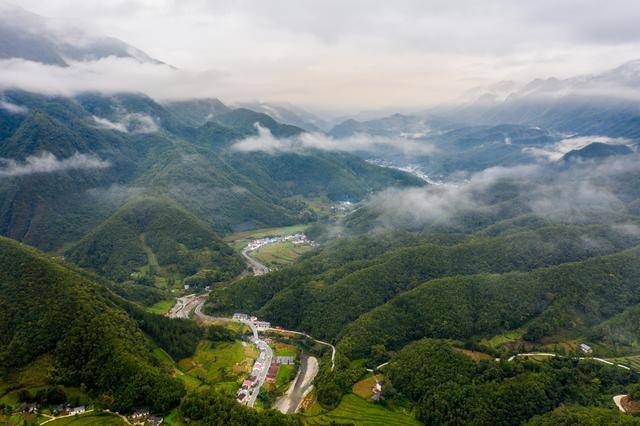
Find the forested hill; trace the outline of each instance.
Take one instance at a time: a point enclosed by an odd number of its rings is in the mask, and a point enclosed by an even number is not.
[[[141,197],[129,202],[77,244],[66,252],[66,257],[71,261],[83,267],[90,268],[107,277],[119,280],[127,279],[131,274],[146,266],[153,268],[164,267],[169,268],[180,276],[190,276],[204,269],[208,270],[212,282],[224,281],[232,278],[244,269],[244,263],[240,256],[214,233],[207,224],[199,220],[167,198]]]
[[[74,386],[84,385],[93,396],[100,396],[112,408],[126,411],[138,406],[148,405],[161,413],[178,404],[183,392],[182,385],[161,370],[151,358],[152,341],[140,330],[137,322],[122,308],[124,302],[100,284],[96,283],[43,254],[14,241],[0,237],[0,373],[6,375],[39,359],[50,359],[50,382]]]
[[[524,339],[535,341],[562,331],[594,326],[622,312],[626,308],[640,303],[640,247],[616,254],[525,272],[517,272],[490,275],[486,274],[438,279],[426,282],[412,290],[402,294],[361,317],[345,329],[338,346],[341,352],[353,357],[367,356],[372,345],[381,344],[389,348],[399,348],[410,341],[423,337],[432,337],[466,339],[474,336],[493,335],[521,327],[525,329]]]
[[[248,278],[231,286],[215,289],[211,297],[213,309],[231,311],[237,309],[250,311],[288,328],[301,329],[323,338],[336,338],[347,324],[397,295],[431,279],[448,276],[515,271],[526,271],[545,266],[580,260],[599,255],[613,253],[640,243],[640,237],[626,234],[613,227],[602,225],[579,226],[571,225],[548,225],[532,230],[520,230],[496,237],[475,236],[458,242],[434,239],[406,241],[400,246],[379,252],[372,244],[368,260],[363,257],[325,266],[324,258],[349,250],[355,255],[372,237],[363,237],[325,248],[322,252],[309,257],[290,269],[276,272],[264,277]]]
[[[315,214],[310,206],[312,199],[320,199],[327,203],[349,200],[358,201],[372,193],[391,186],[422,186],[424,182],[411,174],[372,165],[351,154],[309,149],[303,152],[266,153],[237,151],[231,146],[244,138],[257,135],[256,122],[270,130],[275,137],[289,137],[301,133],[302,129],[278,122],[268,115],[245,109],[232,110],[217,104],[185,104],[164,106],[143,95],[135,94],[104,95],[89,93],[73,97],[46,96],[15,90],[2,91],[2,100],[16,106],[16,112],[0,109],[0,234],[48,250],[60,250],[62,246],[76,242],[113,214],[130,199],[142,194],[170,199],[221,234],[243,229],[285,225],[316,220]],[[202,125],[202,111],[210,111]],[[186,111],[191,105],[198,111]]]

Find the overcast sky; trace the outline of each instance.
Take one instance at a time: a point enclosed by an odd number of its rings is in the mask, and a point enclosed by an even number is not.
[[[73,19],[95,30],[121,39],[178,68],[198,84],[184,86],[185,94],[197,93],[221,97],[224,101],[257,100],[288,102],[324,108],[371,109],[386,107],[420,107],[456,99],[465,89],[506,79],[524,81],[537,77],[566,77],[605,70],[628,60],[640,58],[640,4],[635,0],[537,0],[533,1],[515,0],[392,0],[229,0],[20,0],[15,3],[40,15]]]

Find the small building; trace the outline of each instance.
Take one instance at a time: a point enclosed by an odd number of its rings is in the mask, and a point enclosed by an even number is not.
[[[249,399],[247,398],[249,394],[247,390],[242,390],[238,393],[237,397],[237,401],[242,404],[245,403]]]
[[[147,421],[150,426],[158,426],[162,424],[164,419],[161,417],[154,415],[152,415],[148,417]]]
[[[147,408],[141,408],[134,410],[134,411],[131,416],[134,419],[140,419],[145,418],[150,415],[150,410]]]
[[[274,361],[276,364],[293,365],[295,362],[295,356],[276,356]]]
[[[581,343],[579,347],[581,351],[587,354],[589,354],[593,353],[593,349],[588,345],[584,343]]]
[[[234,312],[233,317],[234,320],[245,321],[249,319],[249,317],[247,314],[239,313],[235,313]]]
[[[241,385],[242,389],[247,389],[251,388],[254,384],[254,382],[248,379],[245,379]]]
[[[16,412],[18,413],[25,414],[36,414],[38,411],[37,404],[35,403],[25,403],[20,406]]]
[[[270,383],[274,383],[278,374],[280,368],[280,364],[272,364],[269,368],[268,373],[267,371],[266,381]]]
[[[77,415],[82,414],[86,412],[86,407],[83,405],[75,407],[74,407],[69,410],[69,415]]]
[[[254,321],[257,329],[266,329],[270,328],[271,325],[270,322],[264,321]]]

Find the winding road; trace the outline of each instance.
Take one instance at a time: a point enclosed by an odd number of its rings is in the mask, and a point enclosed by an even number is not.
[[[595,357],[578,357],[575,359],[582,360],[590,360],[599,362],[608,365],[613,366],[627,370],[632,370],[629,367],[624,365],[615,363],[601,358]],[[508,360],[509,362],[513,361],[516,357],[531,356],[554,357],[563,357],[565,356],[553,353],[522,353],[511,356]]]
[[[263,275],[269,272],[269,270],[266,266],[255,259],[249,255],[249,251],[248,246],[241,251],[242,255],[248,263],[253,272],[254,275],[257,276]]]

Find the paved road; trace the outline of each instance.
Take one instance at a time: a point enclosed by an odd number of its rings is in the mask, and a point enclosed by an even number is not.
[[[192,294],[185,296],[176,299],[176,303],[171,309],[167,315],[171,318],[183,318],[187,319],[198,304],[203,303],[207,299],[209,292],[199,294]]]
[[[255,276],[263,275],[269,272],[269,270],[266,266],[255,259],[248,254],[250,249],[244,248],[241,253],[242,255],[247,261]]]
[[[253,407],[261,388],[264,383],[273,359],[273,351],[269,345],[263,340],[259,338],[258,330],[253,322],[237,320],[231,318],[219,317],[212,317],[201,312],[206,299],[199,302],[195,307],[194,315],[203,320],[210,321],[231,321],[240,322],[246,325],[251,329],[253,336],[252,340],[257,346],[261,353],[264,353],[264,359],[263,366],[258,376],[258,381],[247,401],[247,406]]]
[[[599,362],[608,365],[613,366],[627,370],[632,370],[629,367],[624,365],[615,363],[601,358],[595,357],[577,357],[577,359],[582,360],[590,360]],[[511,356],[507,361],[513,361],[516,357],[529,356],[533,356],[556,357],[563,357],[565,356],[553,353],[522,353]]]
[[[292,414],[298,412],[301,404],[305,397],[313,386],[313,382],[318,372],[318,362],[317,358],[305,355],[301,355],[301,360],[300,367],[296,376],[286,393],[275,402],[274,407],[284,414]]]

